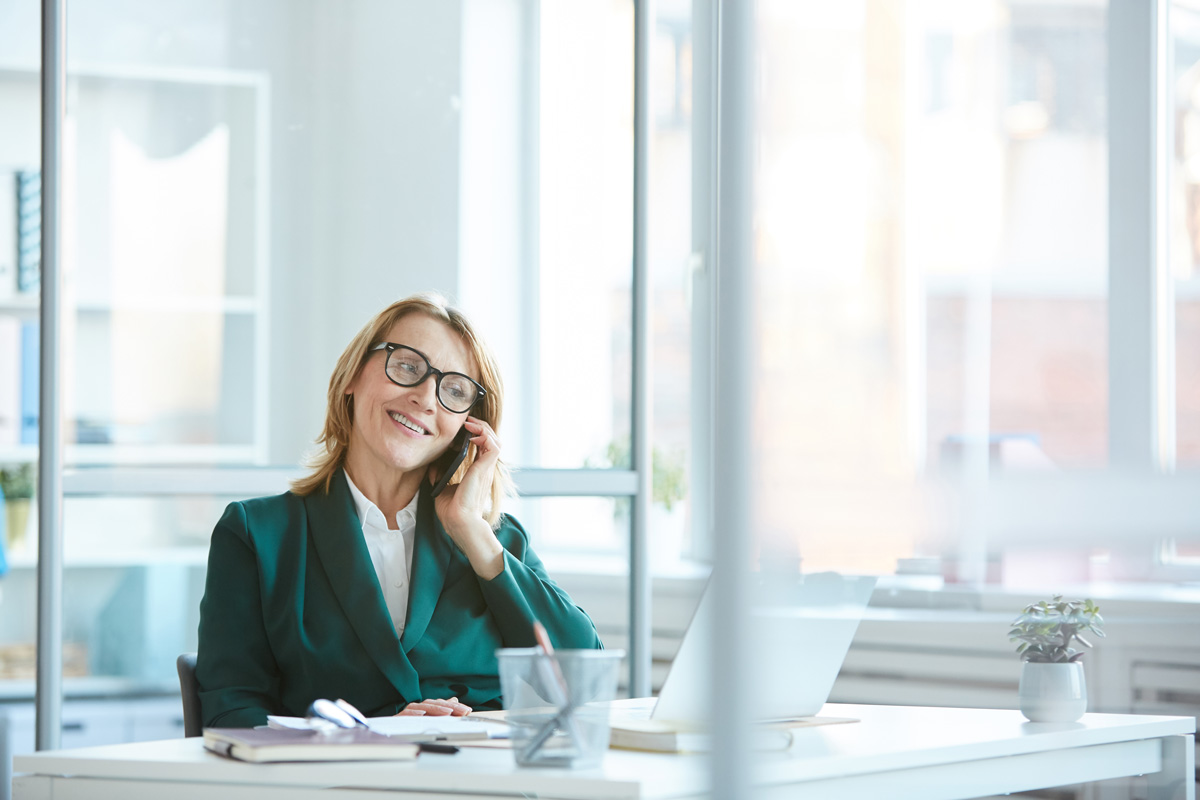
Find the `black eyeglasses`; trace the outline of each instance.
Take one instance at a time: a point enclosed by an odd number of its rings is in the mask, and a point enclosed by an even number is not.
[[[469,377],[459,372],[443,372],[433,367],[426,355],[408,346],[387,342],[383,342],[372,347],[370,352],[386,350],[385,373],[391,382],[404,387],[418,386],[432,374],[436,376],[436,392],[438,400],[451,413],[467,413],[486,393],[485,388]]]

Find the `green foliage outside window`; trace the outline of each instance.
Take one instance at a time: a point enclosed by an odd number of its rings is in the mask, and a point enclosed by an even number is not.
[[[665,453],[655,446],[652,450],[652,501],[671,511],[675,505],[686,497],[687,488],[683,454],[677,452]],[[598,462],[588,459],[585,463],[585,468],[606,468],[631,469],[630,443],[628,437],[623,437],[608,444],[603,462]],[[616,498],[616,513],[618,517],[627,514],[630,498]]]

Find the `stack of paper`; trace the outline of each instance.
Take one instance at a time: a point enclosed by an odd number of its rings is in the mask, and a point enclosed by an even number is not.
[[[476,722],[464,717],[389,716],[368,718],[367,723],[372,732],[389,737],[392,741],[413,742],[454,742],[488,738],[494,727],[482,722]],[[269,728],[281,730],[310,730],[310,723],[304,718],[272,715],[268,717]]]

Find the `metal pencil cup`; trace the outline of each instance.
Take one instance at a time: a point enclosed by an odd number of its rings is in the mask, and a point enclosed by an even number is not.
[[[518,765],[584,767],[598,765],[608,747],[610,731],[608,706],[615,697],[619,668],[625,653],[621,650],[557,650],[552,658],[558,662],[565,685],[559,681],[551,659],[540,648],[504,648],[497,651],[504,706],[510,723],[514,756]]]

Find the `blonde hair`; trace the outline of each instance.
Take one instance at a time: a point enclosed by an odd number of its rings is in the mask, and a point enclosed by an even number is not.
[[[409,314],[422,313],[445,324],[460,336],[474,357],[486,395],[472,410],[472,414],[487,423],[498,433],[502,416],[503,386],[497,361],[461,311],[448,305],[443,297],[435,293],[420,293],[395,302],[380,312],[359,331],[339,357],[329,382],[326,416],[322,432],[316,439],[316,447],[306,461],[313,471],[310,475],[292,482],[292,492],[305,497],[319,491],[328,492],[334,474],[344,466],[353,424],[353,396],[345,393],[373,354],[370,348],[384,339],[396,322]],[[484,517],[494,529],[499,523],[503,498],[512,493],[512,482],[507,466],[498,460],[493,475],[490,507]],[[459,483],[476,457],[476,449],[472,445],[467,457],[451,479],[451,483]]]

